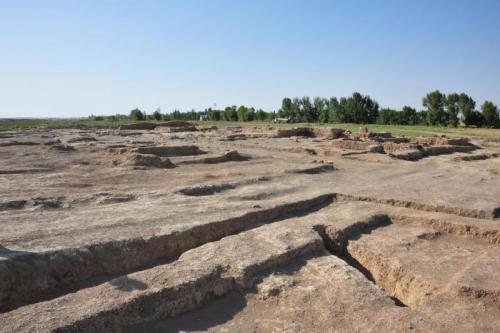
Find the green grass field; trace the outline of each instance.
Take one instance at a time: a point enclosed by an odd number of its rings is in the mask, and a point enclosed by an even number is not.
[[[126,120],[110,121],[106,120],[100,121],[85,119],[78,120],[76,119],[67,119],[69,120],[61,119],[0,119],[0,131],[15,130],[21,130],[41,128],[54,128],[52,129],[61,128],[117,128],[123,124],[131,123],[134,121]]]
[[[230,122],[222,121],[218,122],[206,121],[207,122],[193,121],[199,125],[211,125],[220,127],[237,126],[252,127],[257,126],[268,125],[277,128],[285,128],[305,126],[319,127],[323,126],[347,129],[353,132],[359,131],[360,127],[365,126],[372,132],[390,132],[396,136],[418,137],[421,136],[427,137],[445,135],[452,137],[466,136],[470,138],[496,142],[500,142],[500,129],[472,128],[458,128],[418,126],[383,125],[373,124],[366,125],[354,124],[323,124],[317,123],[273,124],[269,122]],[[40,128],[117,128],[121,125],[135,122],[130,120],[116,120],[118,121],[104,120],[100,121],[87,119],[76,120],[30,119],[8,119],[0,120],[0,131],[15,130],[22,130]]]

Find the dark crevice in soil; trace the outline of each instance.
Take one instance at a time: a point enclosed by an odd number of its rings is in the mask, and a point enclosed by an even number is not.
[[[228,190],[235,189],[241,186],[256,184],[260,182],[269,181],[271,180],[271,177],[264,176],[252,179],[241,182],[231,183],[211,184],[195,186],[191,187],[186,187],[178,190],[175,192],[190,196],[203,196],[212,195],[216,193]]]
[[[407,307],[407,305],[403,303],[400,299],[393,295],[389,293],[376,282],[371,272],[358,261],[353,257],[351,255],[347,249],[344,254],[345,255],[340,256],[340,258],[359,271],[369,280],[373,283],[375,284],[385,291],[398,307]]]
[[[213,195],[213,194],[227,190],[234,189],[238,186],[237,185],[227,183],[229,184],[220,184],[206,185],[193,187],[185,188],[178,190],[179,193],[190,196],[202,196]]]
[[[287,173],[300,174],[307,174],[311,175],[323,173],[333,171],[335,170],[335,167],[331,164],[326,164],[322,165],[309,168],[292,170],[287,171]]]
[[[348,241],[359,239],[364,234],[368,234],[375,229],[389,225],[392,223],[387,215],[378,215],[371,218],[369,221],[357,223],[345,230],[340,231],[334,230],[328,230],[326,225],[318,225],[314,227],[323,240],[325,248],[333,255],[338,257],[360,272],[370,281],[378,286],[385,291],[390,298],[394,301],[394,304],[400,307],[407,307],[407,305],[394,295],[393,296],[378,284],[370,270],[364,266],[349,253],[348,246]]]

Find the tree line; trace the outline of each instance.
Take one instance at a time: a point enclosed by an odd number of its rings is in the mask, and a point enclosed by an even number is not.
[[[176,110],[170,113],[162,113],[159,108],[151,114],[147,114],[137,108],[130,112],[129,118],[136,121],[147,120],[198,120],[202,119],[216,121],[237,121],[241,122],[256,121],[267,121],[277,118],[287,118],[292,122],[347,123],[370,124],[375,123],[389,125],[416,125],[447,126],[456,127],[461,124],[468,126],[500,128],[499,108],[490,101],[485,101],[479,110],[476,110],[476,103],[473,98],[465,93],[451,93],[447,95],[437,90],[427,94],[422,100],[423,109],[418,111],[410,106],[405,106],[400,110],[385,108],[380,108],[379,104],[368,95],[363,95],[357,92],[348,97],[334,97],[328,98],[316,97],[312,99],[308,97],[283,98],[281,106],[277,112],[267,112],[263,110],[245,106],[229,106],[223,109],[215,109],[209,108],[202,111],[193,110],[186,112]]]
[[[241,105],[243,106],[227,106],[224,110],[220,110],[209,108],[202,111],[197,111],[193,110],[186,112],[182,112],[178,110],[174,110],[173,112],[163,114],[159,108],[151,114],[147,114],[139,109],[137,108],[130,111],[129,118],[136,121],[149,120],[162,120],[166,121],[171,120],[185,120],[190,121],[204,119],[202,118],[213,121],[238,121],[242,122],[255,121],[261,121],[272,120],[276,116],[274,112],[269,113],[261,109],[257,109],[253,107],[248,107]]]
[[[354,92],[352,96],[339,98],[333,97],[328,99],[317,97],[312,100],[308,97],[296,98],[291,99],[286,97],[282,101],[281,107],[278,112],[278,117],[287,117],[299,122],[346,123],[352,123],[367,124],[374,123],[390,125],[417,125],[448,126],[457,127],[461,122],[466,126],[489,127],[500,127],[499,108],[490,101],[485,101],[481,107],[481,111],[476,111],[476,102],[468,95],[464,93],[453,93],[446,95],[438,90],[428,93],[422,100],[422,104],[425,109],[419,111],[409,106],[404,106],[400,111],[388,108],[380,108],[378,103],[369,96]]]

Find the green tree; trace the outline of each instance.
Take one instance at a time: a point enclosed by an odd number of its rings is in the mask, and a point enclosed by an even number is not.
[[[318,119],[318,113],[316,109],[314,107],[309,98],[309,97],[305,96],[300,99],[300,121],[307,122],[316,122]]]
[[[481,107],[482,113],[484,120],[484,125],[488,127],[496,128],[500,127],[500,119],[498,107],[490,101],[485,101]]]
[[[427,110],[419,110],[421,111],[417,112],[417,123],[420,124],[425,125],[429,125],[428,122]]]
[[[450,126],[457,127],[459,120],[459,111],[460,113],[459,102],[460,96],[455,93],[451,93],[453,94],[449,94],[446,98],[446,108],[448,121],[448,125]]]
[[[480,117],[475,110],[476,103],[471,97],[464,93],[459,94],[458,104],[459,110],[462,116],[464,122],[466,126],[477,125],[480,121]]]
[[[261,109],[258,109],[255,113],[255,119],[258,121],[265,121],[267,117],[267,116],[266,112]]]
[[[418,117],[416,109],[413,108],[409,106],[404,106],[401,112],[401,124],[404,125],[416,125],[418,122]]]
[[[245,106],[241,105],[237,110],[237,117],[239,122],[243,122],[246,121],[246,115],[248,111],[248,110]]]
[[[315,97],[313,101],[314,107],[316,110],[317,115],[318,113],[318,120],[323,123],[328,123],[329,119],[329,113],[328,102],[326,99],[319,97]]]
[[[237,110],[236,106],[232,106],[230,107],[226,107],[224,113],[224,120],[229,121],[238,121],[238,115],[236,110]]]
[[[343,112],[347,115],[347,120],[350,122],[362,124],[375,123],[378,117],[379,109],[378,103],[371,99],[368,95],[364,96],[358,92],[354,92],[351,97],[344,100],[342,98],[340,104],[344,108]]]
[[[330,123],[331,123],[338,122],[336,123],[342,122],[340,118],[340,111],[339,113],[340,105],[338,99],[335,97],[331,97],[328,102],[328,114],[329,112],[328,119]]]
[[[402,122],[401,117],[402,119],[402,112],[388,108],[382,108],[379,113],[379,117],[378,117],[377,121],[379,124],[390,125],[400,125]]]
[[[130,111],[130,119],[136,121],[141,121],[145,119],[145,115],[144,113],[139,110],[141,109],[136,108]]]
[[[290,117],[292,112],[292,101],[290,98],[286,97],[282,99],[282,105],[280,110],[278,112],[279,117]]]
[[[219,110],[211,110],[211,108],[208,112],[210,120],[215,121],[220,121],[221,119],[221,111]]]
[[[244,121],[254,121],[255,119],[255,108],[253,107],[247,108],[247,112],[246,110]]]
[[[438,90],[432,92],[427,94],[423,99],[423,106],[427,108],[428,123],[433,126],[438,125],[445,125],[447,117],[444,109],[446,102],[446,96]]]
[[[198,120],[199,118],[199,116],[197,112],[193,109],[192,110],[184,114],[182,119],[185,120]]]
[[[299,98],[293,98],[292,103],[291,101],[290,112],[289,116],[293,122],[297,122],[302,121],[301,101]]]
[[[158,121],[162,120],[163,116],[162,116],[160,108],[157,108],[153,113],[153,115],[152,115],[154,119]]]

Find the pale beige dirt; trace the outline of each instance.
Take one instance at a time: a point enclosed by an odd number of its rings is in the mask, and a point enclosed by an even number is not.
[[[159,332],[200,331],[223,332],[382,332],[417,331],[421,332],[500,331],[500,145],[444,139],[408,140],[367,133],[354,134],[317,130],[278,131],[267,127],[257,128],[197,129],[184,124],[174,130],[39,130],[5,133],[0,142],[0,332]],[[418,161],[406,160],[409,145],[419,153]]]

